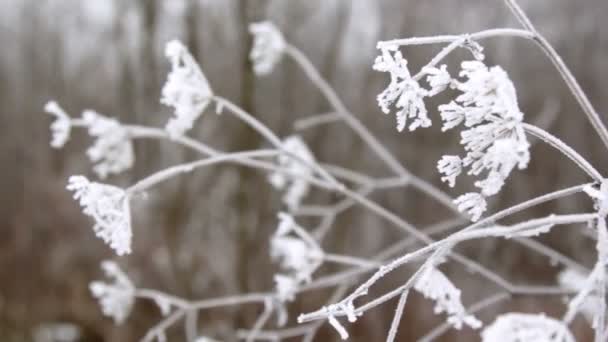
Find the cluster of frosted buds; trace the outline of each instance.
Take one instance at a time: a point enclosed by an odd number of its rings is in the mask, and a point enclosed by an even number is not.
[[[74,197],[80,204],[83,209],[83,213],[91,217],[96,221],[93,229],[96,235],[100,238],[120,255],[131,253],[131,246],[132,234],[130,214],[129,199],[127,194],[123,189],[110,185],[93,182],[90,182],[85,176],[70,176],[67,189],[74,192]]]
[[[280,169],[269,176],[270,183],[276,188],[280,190],[286,189],[283,196],[283,201],[291,212],[298,208],[302,200],[308,193],[310,188],[310,183],[305,179],[313,176],[314,172],[308,165],[315,163],[314,156],[305,143],[300,137],[295,135],[284,138],[282,146],[287,153],[283,153],[276,158]]]
[[[71,128],[71,123],[70,118],[60,106],[54,101],[50,101],[45,105],[44,110],[55,117],[55,121],[50,126],[52,133],[52,139],[50,145],[54,148],[62,148],[69,139]]]
[[[552,318],[547,317],[542,314],[507,313],[500,316],[490,325],[485,328],[482,332],[482,342],[534,342],[538,341],[551,342],[574,342],[575,338],[566,326],[562,322]]]
[[[383,112],[388,114],[392,105],[397,109],[396,115],[398,131],[402,131],[405,127],[409,119],[414,120],[409,124],[408,129],[412,131],[419,127],[429,127],[432,123],[430,119],[424,102],[424,98],[436,95],[446,89],[451,83],[451,78],[444,64],[439,68],[431,67],[427,67],[422,70],[423,74],[427,75],[426,79],[430,86],[428,90],[422,87],[417,80],[412,77],[407,66],[407,61],[398,50],[397,46],[383,46],[381,49],[381,55],[376,58],[373,68],[378,71],[390,73],[390,82],[386,89],[377,96],[378,103]]]
[[[479,61],[464,61],[460,75],[466,79],[462,82],[452,81],[453,86],[462,93],[449,104],[438,106],[444,123],[442,130],[446,131],[463,123],[466,128],[461,133],[461,143],[467,153],[464,157],[449,155],[444,156],[438,163],[438,170],[445,176],[441,178],[453,187],[456,178],[465,168],[469,168],[468,174],[478,176],[483,172],[487,172],[486,178],[474,183],[480,189],[480,193],[469,193],[457,198],[456,203],[460,210],[469,213],[475,222],[486,209],[485,198],[496,194],[502,189],[506,179],[515,167],[521,169],[526,168],[530,158],[528,142],[522,124],[523,114],[519,109],[515,89],[506,72],[498,66],[489,68]]]
[[[249,57],[253,64],[254,72],[259,75],[265,75],[270,73],[274,67],[281,59],[286,47],[286,43],[280,31],[275,25],[267,21],[262,22],[249,24],[249,31],[253,36],[253,46],[250,52]]]
[[[436,314],[444,312],[448,315],[447,322],[457,329],[461,329],[464,323],[474,329],[478,329],[482,324],[478,319],[467,313],[461,301],[461,291],[440,271],[436,268],[431,266],[424,269],[413,287],[425,297],[435,301],[435,306],[434,310]]]
[[[166,129],[170,136],[174,138],[182,135],[193,127],[194,123],[202,113],[210,102],[213,96],[213,93],[209,84],[201,69],[187,49],[181,42],[175,40],[167,43],[165,53],[171,64],[171,71],[168,75],[167,80],[162,89],[161,103],[174,108],[174,115],[166,125]]]
[[[88,110],[83,112],[82,117],[83,122],[87,126],[89,135],[95,138],[95,142],[87,151],[87,156],[95,165],[93,169],[99,177],[106,178],[108,174],[115,174],[120,173],[132,167],[135,159],[134,155],[133,146],[127,130],[116,120],[102,115],[93,111]]]
[[[103,314],[114,319],[116,324],[120,324],[124,322],[129,315],[132,309],[135,297],[135,287],[127,276],[114,261],[103,261],[101,267],[107,276],[113,280],[112,284],[99,281],[92,282],[89,287],[94,297],[98,299],[102,309]]]
[[[271,239],[271,257],[280,263],[281,268],[287,273],[276,275],[274,279],[277,287],[277,292],[279,299],[285,301],[293,299],[296,291],[300,285],[311,281],[312,275],[321,264],[323,259],[323,252],[313,238],[301,227],[296,223],[292,216],[285,213],[278,213],[279,223],[276,231]]]

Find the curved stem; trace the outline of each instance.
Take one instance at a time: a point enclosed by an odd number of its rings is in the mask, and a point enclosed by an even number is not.
[[[533,39],[545,54],[551,61],[581,107],[604,144],[608,149],[608,130],[601,120],[600,116],[593,106],[586,94],[582,89],[578,82],[559,54],[543,35],[542,36],[532,23],[529,18],[518,4],[516,0],[504,0],[507,6],[522,25],[533,34]]]
[[[533,125],[525,123],[522,123],[524,130],[549,144],[574,162],[593,179],[597,182],[601,182],[603,178],[601,174],[584,158],[577,152],[558,138],[543,130]]]
[[[396,46],[423,45],[449,43],[460,40],[466,37],[473,40],[480,40],[495,37],[503,37],[507,36],[524,38],[529,39],[533,39],[534,35],[533,33],[527,30],[507,28],[495,28],[481,31],[469,34],[451,35],[442,35],[422,37],[414,37],[403,39],[397,39],[377,42],[377,49]]]

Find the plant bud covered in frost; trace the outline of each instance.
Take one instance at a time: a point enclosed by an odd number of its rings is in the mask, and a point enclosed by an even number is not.
[[[96,235],[100,238],[120,255],[129,254],[131,250],[132,231],[130,217],[129,198],[123,189],[113,186],[89,181],[85,176],[71,176],[68,183],[67,189],[74,192],[74,197],[80,204],[83,209],[83,213],[91,217],[96,221],[93,229]]]
[[[485,199],[481,194],[475,193],[467,193],[460,196],[453,201],[457,206],[458,210],[462,212],[466,212],[470,216],[472,221],[477,221],[486,210],[487,208],[487,203]]]
[[[482,342],[576,342],[568,328],[562,322],[552,318],[547,317],[543,314],[508,313],[499,316],[493,323],[485,328],[482,332]]]
[[[274,67],[281,59],[286,47],[286,43],[280,31],[273,23],[266,21],[263,22],[253,23],[249,25],[249,31],[253,36],[253,46],[249,55],[249,58],[253,64],[254,72],[259,75],[265,75],[270,73]]]
[[[103,314],[114,319],[116,324],[120,324],[124,322],[129,315],[132,309],[135,297],[135,287],[127,276],[114,261],[103,261],[101,266],[107,276],[113,279],[113,283],[107,283],[99,281],[92,282],[89,287],[94,297],[98,299],[102,309]]]
[[[283,147],[285,151],[299,158],[299,160],[287,154],[282,154],[277,157],[278,164],[281,170],[273,173],[269,176],[270,183],[276,188],[282,190],[286,188],[283,197],[283,201],[291,211],[299,207],[302,200],[309,192],[310,186],[307,180],[301,177],[312,177],[314,174],[313,170],[301,161],[311,164],[315,163],[314,156],[305,143],[299,136],[289,136],[283,140]]]
[[[110,174],[115,174],[120,173],[131,168],[135,160],[132,143],[127,130],[115,119],[109,118],[90,110],[83,111],[82,119],[87,127],[89,135],[95,138],[95,142],[87,151],[87,156],[96,165],[92,168],[100,178],[105,178]]]
[[[444,312],[448,315],[447,322],[457,329],[461,329],[464,323],[474,329],[481,327],[482,323],[473,316],[467,313],[461,301],[461,291],[455,287],[451,281],[440,271],[434,267],[426,267],[415,283],[414,288],[425,297],[435,301],[436,305],[434,310],[436,314]]]
[[[169,121],[166,126],[167,131],[171,137],[175,138],[183,135],[192,128],[194,123],[202,113],[210,102],[213,96],[213,93],[209,84],[201,69],[187,49],[181,42],[174,40],[166,44],[165,54],[171,63],[171,69],[166,82],[162,89],[161,103],[174,108],[174,116]]]
[[[44,110],[55,117],[55,121],[51,124],[50,128],[52,133],[52,139],[50,145],[54,148],[62,148],[69,139],[71,130],[71,123],[70,118],[60,106],[54,101],[50,101],[45,105]]]

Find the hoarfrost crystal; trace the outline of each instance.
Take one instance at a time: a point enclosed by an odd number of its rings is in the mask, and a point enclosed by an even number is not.
[[[267,21],[250,24],[249,31],[253,36],[253,46],[249,56],[256,74],[261,75],[265,75],[270,73],[274,67],[281,59],[286,47],[286,43],[280,31],[275,25]]]
[[[70,118],[60,106],[54,101],[50,101],[44,107],[45,111],[54,116],[55,120],[50,126],[52,133],[52,139],[50,145],[54,148],[62,148],[69,139],[71,128],[71,123]]]
[[[105,261],[100,265],[108,277],[113,279],[113,283],[107,283],[99,281],[92,282],[89,287],[94,297],[98,299],[102,309],[103,314],[113,318],[116,324],[120,324],[124,322],[129,315],[132,309],[135,297],[135,287],[127,276],[114,261]]]
[[[281,170],[273,173],[269,176],[270,183],[277,189],[286,189],[282,199],[290,210],[294,210],[298,208],[302,200],[309,191],[310,185],[305,178],[314,176],[313,170],[304,163],[311,164],[315,162],[314,156],[305,143],[299,136],[289,136],[283,142],[283,149],[292,155],[282,154],[278,156],[277,160]],[[290,155],[296,156],[299,160]]]
[[[461,291],[455,287],[451,281],[440,271],[434,267],[426,267],[417,280],[414,286],[415,289],[426,297],[435,301],[435,313],[438,314],[444,312],[449,316],[447,322],[457,329],[461,329],[464,323],[474,329],[481,327],[482,323],[473,316],[467,313],[460,299]]]
[[[453,201],[457,206],[459,211],[468,213],[471,217],[471,221],[477,221],[486,210],[487,208],[487,204],[485,198],[481,194],[477,193],[467,193],[460,196]]]
[[[130,217],[129,198],[123,189],[113,186],[89,181],[85,176],[71,176],[68,183],[67,189],[74,192],[74,198],[78,200],[83,209],[83,213],[94,218],[95,222],[93,229],[96,235],[100,238],[120,255],[129,254],[131,250],[132,231]]]
[[[110,118],[104,116],[91,110],[83,111],[82,119],[87,127],[90,136],[96,138],[94,143],[87,151],[87,156],[95,165],[93,169],[99,177],[105,178],[110,174],[115,174],[120,173],[131,168],[135,160],[132,144],[128,132],[117,120]]]
[[[575,339],[567,327],[561,322],[552,318],[547,317],[542,314],[506,313],[500,316],[490,325],[485,328],[482,332],[482,342],[489,342],[575,342]]]
[[[168,75],[167,80],[162,89],[161,103],[174,108],[174,115],[166,125],[166,129],[170,136],[174,138],[184,135],[189,130],[193,127],[194,123],[202,113],[210,102],[213,96],[213,93],[207,80],[197,63],[187,49],[181,42],[175,40],[167,43],[165,53],[171,64],[171,71]]]

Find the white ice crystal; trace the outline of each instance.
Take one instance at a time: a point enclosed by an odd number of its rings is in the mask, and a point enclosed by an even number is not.
[[[403,58],[401,52],[394,46],[389,46],[381,49],[381,55],[376,58],[373,68],[378,71],[390,73],[390,82],[386,89],[377,96],[378,103],[383,112],[387,114],[390,113],[390,107],[393,106],[397,108],[396,114],[398,131],[402,131],[407,124],[408,118],[413,120],[409,125],[408,129],[412,131],[419,127],[429,127],[431,124],[423,98],[430,93],[421,87],[417,81],[413,79],[407,66],[407,60]],[[431,80],[436,83],[436,90],[438,90],[437,85],[441,84],[441,70],[439,70],[435,79],[431,73]]]
[[[286,43],[280,31],[273,23],[266,21],[249,24],[249,31],[253,36],[253,45],[249,57],[253,64],[254,72],[259,75],[265,75],[270,73],[274,67],[281,59],[286,47]]]
[[[439,68],[433,67],[427,67],[423,68],[422,72],[427,75],[426,80],[431,88],[428,92],[427,96],[433,96],[447,89],[452,83],[452,79],[450,75],[447,70],[447,66],[442,64]]]
[[[547,317],[543,314],[506,313],[500,316],[490,325],[485,328],[482,332],[482,342],[576,342],[568,328],[562,322],[552,318]]]
[[[124,171],[132,167],[135,157],[134,158],[133,146],[127,130],[115,119],[109,118],[90,110],[83,111],[82,119],[88,130],[89,135],[95,138],[95,142],[87,151],[87,156],[95,165],[93,169],[99,177],[105,178],[110,174],[116,174]]]
[[[180,42],[175,40],[167,43],[165,53],[171,64],[171,71],[168,75],[167,80],[162,89],[161,103],[174,108],[174,115],[166,125],[166,129],[170,136],[174,138],[182,135],[193,127],[194,123],[202,113],[210,102],[213,96],[213,93],[207,80],[199,66],[185,46]]]
[[[464,212],[470,215],[472,221],[477,221],[486,210],[487,208],[487,203],[485,199],[481,194],[472,192],[474,193],[467,193],[460,196],[455,199],[454,202],[457,206],[459,211]]]
[[[422,272],[416,281],[414,288],[425,297],[435,301],[435,306],[434,310],[436,314],[444,312],[448,315],[447,322],[457,329],[461,329],[464,323],[474,329],[481,327],[482,323],[473,316],[467,313],[461,301],[461,291],[453,285],[453,283],[440,271],[434,267],[426,267]]]
[[[50,145],[54,148],[62,148],[69,139],[71,128],[71,123],[70,118],[65,112],[55,101],[50,101],[45,105],[44,110],[55,117],[55,121],[51,124],[50,128],[52,132],[52,139]]]
[[[129,254],[131,250],[132,233],[130,215],[129,198],[123,189],[113,186],[101,183],[91,182],[84,176],[70,176],[67,189],[74,192],[74,198],[78,200],[83,209],[83,213],[91,217],[96,221],[93,229],[96,235],[100,238],[120,255]]]
[[[438,161],[437,167],[440,173],[446,175],[440,179],[443,181],[447,181],[450,187],[454,187],[456,177],[462,172],[462,160],[457,156],[444,155],[442,159]]]
[[[98,299],[102,309],[103,314],[114,319],[116,324],[120,324],[124,322],[129,315],[132,309],[135,297],[135,287],[127,276],[114,261],[103,261],[101,266],[107,276],[113,280],[112,284],[99,281],[92,282],[89,287],[94,297]]]
[[[299,227],[292,217],[285,213],[279,213],[279,225],[271,240],[271,257],[280,262],[281,267],[290,273],[298,283],[309,282],[314,271],[320,266],[322,259],[322,252],[316,243],[308,236],[304,235],[303,228]]]
[[[281,190],[285,189],[283,197],[283,201],[287,206],[290,211],[297,209],[303,199],[309,191],[310,185],[305,178],[314,176],[314,172],[307,164],[311,164],[315,163],[314,156],[305,143],[300,137],[295,135],[287,137],[283,141],[283,149],[290,154],[282,154],[278,156],[277,160],[280,170],[273,173],[269,176],[270,183],[276,188]]]

